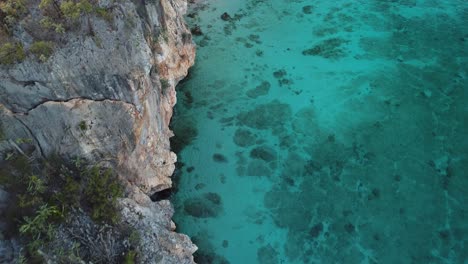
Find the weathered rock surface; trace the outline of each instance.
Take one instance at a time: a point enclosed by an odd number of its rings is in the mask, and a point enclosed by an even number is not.
[[[140,247],[144,253],[138,258],[143,263],[172,263],[176,264],[183,263],[193,263],[192,253],[198,249],[186,235],[182,235],[174,232],[175,224],[170,220],[173,213],[173,208],[169,201],[165,200],[155,203],[149,200],[145,203],[139,202],[138,204],[135,200],[129,199],[124,199],[121,203],[123,209],[122,213],[127,222],[139,232],[141,241]]]
[[[85,29],[92,28],[93,36],[74,32],[66,33],[67,44],[56,47],[52,56],[44,64],[30,58],[14,66],[0,66],[0,117],[4,138],[16,139],[21,138],[31,139],[35,148],[34,155],[45,157],[54,154],[69,158],[80,157],[93,162],[103,163],[114,168],[127,186],[129,197],[122,201],[124,220],[143,230],[144,255],[142,263],[193,263],[192,253],[197,249],[187,236],[175,233],[171,219],[173,209],[167,200],[152,204],[148,195],[171,186],[171,176],[175,167],[176,156],[170,149],[169,138],[173,135],[168,127],[172,114],[172,108],[176,102],[175,85],[183,78],[194,61],[195,49],[189,30],[185,26],[182,15],[186,12],[187,4],[185,0],[137,1],[131,2],[127,0],[116,3],[100,1],[101,6],[110,8],[113,18],[111,22],[91,16]],[[20,30],[14,34],[23,41],[26,48],[32,41],[27,31]],[[8,141],[0,141],[0,151],[10,147]],[[141,212],[143,219],[136,217],[134,212]]]

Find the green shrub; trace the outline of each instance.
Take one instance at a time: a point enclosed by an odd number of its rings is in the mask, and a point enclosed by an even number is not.
[[[18,43],[14,44],[10,43],[7,43],[0,47],[0,64],[4,64],[7,65],[12,64],[23,61],[26,57],[24,52],[23,45]]]
[[[72,175],[64,175],[65,179],[65,183],[62,183],[62,189],[54,195],[53,199],[59,202],[57,203],[62,205],[64,211],[67,212],[72,208],[77,208],[80,206],[81,194],[81,185],[79,181],[75,179]]]
[[[24,217],[24,223],[20,226],[19,230],[21,234],[31,236],[35,240],[39,239],[46,234],[51,239],[52,219],[61,216],[61,213],[56,206],[50,206],[46,204],[42,204],[38,209],[33,217]]]
[[[44,180],[42,179],[36,175],[30,175],[28,181],[27,192],[32,195],[41,194],[43,194],[46,190],[46,186]]]
[[[1,185],[10,191],[10,190],[14,193],[26,193],[28,175],[32,175],[32,169],[28,160],[28,158],[22,155],[19,155],[12,151],[11,150],[8,160],[5,160],[0,163],[0,185]]]
[[[35,214],[31,217],[27,216],[23,218],[23,223],[19,226],[19,231],[22,236],[28,238],[26,246],[29,254],[35,262],[42,262],[42,257],[38,254],[38,250],[45,246],[48,242],[52,240],[56,229],[55,220],[63,217],[61,213],[56,206],[50,206],[47,204],[43,204],[36,210]]]
[[[39,2],[39,7],[41,10],[45,10],[45,9],[55,3],[54,2],[53,0],[41,0],[40,4]]]
[[[24,256],[22,252],[20,252],[20,255],[18,259],[18,264],[27,264],[28,262],[27,258]]]
[[[17,194],[17,206],[21,209],[25,209],[25,211],[28,211],[44,203],[44,201],[41,196],[21,193],[22,194]]]
[[[132,264],[136,263],[136,258],[137,252],[132,250],[130,250],[130,252],[129,250],[125,256],[124,261],[123,263],[126,264]]]
[[[32,44],[29,50],[34,55],[43,62],[44,62],[52,55],[53,51],[53,43],[48,41],[37,41]]]
[[[113,18],[112,14],[107,8],[97,7],[93,9],[97,16],[98,16],[109,22],[110,22],[114,19]]]
[[[78,127],[81,131],[85,131],[89,128],[88,127],[86,123],[86,121],[82,120],[84,121],[80,121],[79,125],[78,123]]]
[[[24,0],[6,0],[1,2],[0,3],[0,10],[8,16],[11,16],[18,17],[26,11],[26,8]]]
[[[3,23],[8,27],[12,27],[16,22],[19,17],[26,12],[25,0],[6,0],[0,2],[0,10],[4,15],[2,19]]]
[[[8,161],[0,159],[0,185],[12,195],[7,207],[1,213],[6,219],[6,231],[4,235],[8,238],[18,236],[25,247],[25,256],[29,263],[44,263],[44,259],[39,252],[42,251],[48,254],[52,252],[57,253],[52,247],[57,243],[55,234],[57,229],[66,226],[70,223],[64,220],[67,216],[73,216],[76,209],[92,218],[97,226],[103,226],[102,222],[116,224],[119,216],[119,211],[117,207],[117,198],[123,196],[123,187],[114,173],[109,169],[105,169],[98,166],[86,167],[82,164],[81,159],[77,159],[72,163],[65,162],[58,157],[53,156],[49,157],[49,161],[35,160],[33,165],[26,156],[18,154],[14,153]],[[129,236],[130,245],[139,242],[138,232],[132,233],[128,232],[117,236],[121,242],[123,235]],[[135,260],[136,254],[128,250],[127,255],[119,254],[122,259]],[[69,261],[75,255],[65,251],[67,261],[57,263],[82,263]]]
[[[165,94],[167,90],[170,86],[169,81],[166,79],[161,78],[160,81],[163,94]]]
[[[84,192],[86,199],[91,208],[91,217],[95,220],[105,222],[117,223],[118,218],[116,203],[118,198],[123,196],[123,189],[117,178],[109,168],[104,171],[98,166],[93,166],[87,173],[87,183]]]
[[[75,20],[79,18],[82,14],[88,14],[92,12],[93,10],[93,5],[87,0],[80,0],[79,2],[75,2],[71,0],[66,0],[68,1],[63,1],[60,5],[60,9],[65,18],[72,19],[70,20]]]
[[[57,33],[62,34],[65,32],[65,28],[64,27],[61,23],[55,22],[50,17],[46,17],[40,20],[40,24],[43,28],[52,30],[56,32]]]

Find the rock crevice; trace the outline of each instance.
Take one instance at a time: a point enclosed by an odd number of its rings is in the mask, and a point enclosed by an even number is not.
[[[34,105],[30,108],[23,112],[17,112],[11,111],[12,114],[24,115],[28,115],[31,111],[33,111],[42,106],[46,106],[48,104],[59,103],[67,103],[77,101],[82,101],[103,102],[117,102],[127,104],[136,109],[137,109],[136,105],[130,102],[120,101],[122,100],[104,98],[102,99],[95,99],[88,97],[72,97],[74,98],[70,98],[62,100],[46,100]]]

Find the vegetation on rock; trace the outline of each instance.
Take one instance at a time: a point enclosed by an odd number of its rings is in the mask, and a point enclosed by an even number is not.
[[[166,90],[170,87],[169,81],[166,79],[161,78],[160,81],[163,94],[165,94]]]
[[[39,41],[35,42],[30,46],[29,51],[37,57],[40,61],[45,62],[52,55],[53,51],[53,44],[52,42],[44,41]]]
[[[82,120],[84,121],[81,121],[78,125],[79,129],[82,131],[86,131],[88,129],[88,125],[87,125],[86,121]]]
[[[17,21],[20,16],[26,12],[25,0],[6,0],[4,1],[0,1],[0,18],[2,21],[3,26],[8,29],[10,29]]]
[[[6,64],[4,65],[12,64],[18,62],[20,62],[24,60],[26,56],[23,47],[23,45],[18,43],[7,43],[1,46],[0,47],[0,64]]]
[[[79,18],[82,14],[88,14],[92,12],[93,10],[93,5],[87,0],[81,0],[76,2],[71,0],[66,0],[68,1],[63,1],[60,5],[60,9],[64,17],[70,19],[75,20]]]
[[[44,62],[52,55],[55,45],[64,40],[58,37],[58,34],[63,34],[67,31],[72,31],[83,30],[80,26],[79,20],[94,15],[100,17],[109,22],[112,22],[113,18],[109,8],[99,6],[97,0],[41,0],[38,5],[30,4],[26,5],[26,0],[0,0],[0,64],[9,65],[20,62],[26,58],[26,54],[23,49],[23,46],[29,47],[22,39],[18,39],[17,34],[13,35],[14,30],[29,30],[35,41],[30,48],[30,53],[36,56],[40,61]],[[88,25],[83,31],[88,32],[92,37],[96,37],[89,20]],[[45,31],[40,33],[32,31],[37,30],[36,24],[40,26]],[[51,42],[53,39],[56,43]]]
[[[91,210],[91,215],[94,220],[101,221],[108,221],[114,223],[116,223],[118,219],[118,215],[115,206],[117,198],[123,196],[123,189],[115,176],[110,169],[103,170],[99,167],[95,166],[86,172],[87,182],[85,186],[84,193]]]
[[[119,217],[119,210],[117,206],[117,199],[124,196],[123,188],[113,171],[98,165],[84,165],[80,158],[71,164],[58,158],[52,158],[48,161],[32,160],[25,155],[16,152],[7,160],[0,161],[0,185],[10,194],[11,198],[5,211],[0,214],[5,219],[10,231],[5,238],[18,236],[25,246],[23,258],[27,259],[29,263],[42,263],[47,260],[55,260],[59,263],[77,263],[76,259],[92,261],[96,263],[113,263],[135,259],[136,253],[134,249],[135,241],[131,242],[127,238],[131,236],[132,232],[131,228],[117,221]]]
[[[40,20],[40,25],[45,29],[52,30],[56,33],[63,34],[61,33],[65,33],[65,29],[63,25],[61,23],[57,22],[55,22],[52,18],[48,17],[45,17]]]

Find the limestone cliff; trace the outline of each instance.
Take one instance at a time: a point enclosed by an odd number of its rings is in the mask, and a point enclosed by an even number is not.
[[[30,56],[16,65],[0,66],[0,117],[4,138],[16,139],[23,138],[31,139],[34,146],[32,156],[47,157],[54,154],[67,158],[79,157],[114,168],[126,186],[128,198],[121,200],[123,219],[142,232],[143,253],[140,257],[141,263],[193,263],[192,253],[197,249],[187,236],[175,233],[171,217],[174,211],[168,201],[152,202],[149,197],[153,193],[170,187],[176,156],[170,149],[169,138],[173,135],[168,127],[172,114],[172,108],[176,102],[175,85],[183,78],[194,61],[195,49],[182,17],[187,7],[186,0],[134,1],[125,0],[117,2],[104,0],[99,2],[100,6],[107,9],[111,18],[106,20],[96,15],[89,15],[79,20],[80,25],[73,31],[68,31],[61,36],[50,58],[45,63]],[[21,40],[26,49],[31,45],[38,29],[27,23],[39,11],[31,9],[28,16],[13,32],[14,37]],[[0,151],[11,147],[12,141],[4,140],[0,142]]]

